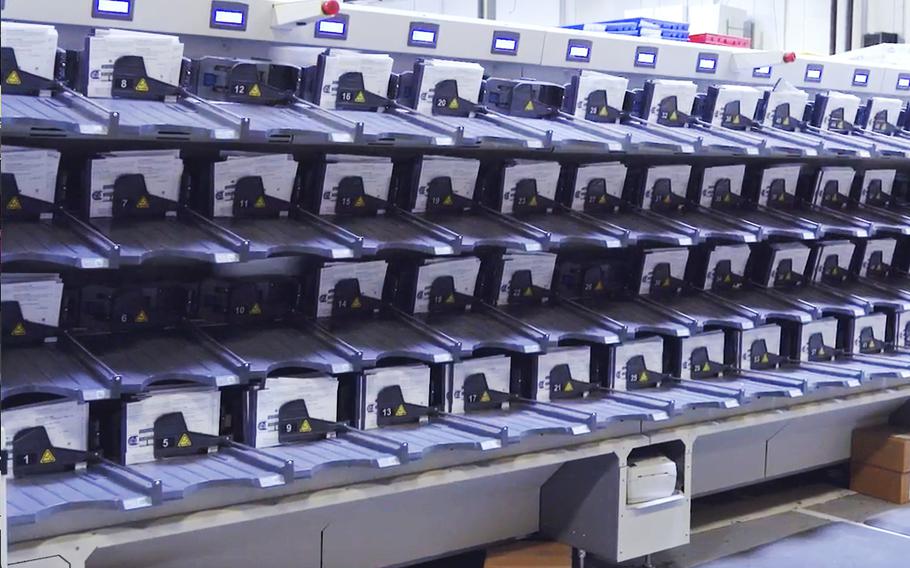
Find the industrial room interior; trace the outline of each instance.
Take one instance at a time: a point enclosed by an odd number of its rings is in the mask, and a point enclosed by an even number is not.
[[[0,568],[894,568],[910,558],[910,0],[3,0],[0,4],[0,168],[0,317]]]

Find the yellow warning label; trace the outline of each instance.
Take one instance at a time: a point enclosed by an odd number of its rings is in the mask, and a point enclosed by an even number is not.
[[[140,198],[137,202],[136,207],[138,209],[147,209],[150,207],[150,203],[147,197],[143,195]]]
[[[785,117],[782,122],[783,125],[788,126],[790,123],[790,119],[789,117]]]
[[[39,463],[43,465],[55,463],[56,459],[53,453],[50,449],[45,449],[40,459]]]
[[[724,202],[729,202],[732,200],[731,195],[729,193],[724,196]]]
[[[12,70],[7,76],[5,82],[6,84],[11,85],[17,86],[21,85],[21,78],[16,70]]]
[[[148,317],[147,313],[143,310],[140,310],[140,311],[135,318],[135,323],[147,323],[148,321]]]
[[[725,283],[730,283],[732,280],[731,276],[728,274],[727,274],[724,280]]]
[[[12,336],[23,336],[27,334],[26,329],[23,323],[19,321],[12,331]]]
[[[444,198],[443,203],[445,205],[452,205],[454,201],[453,200],[451,195],[448,195]]]
[[[767,353],[766,353],[762,355],[760,362],[763,363],[769,363],[769,358]]]
[[[351,306],[351,307],[355,309],[360,308],[362,307],[362,303],[359,297],[357,297],[352,301]]]
[[[602,107],[598,113],[599,116],[604,117],[608,116],[609,112],[608,113],[608,109],[606,106]]]
[[[732,120],[732,123],[735,124],[739,124],[740,122],[740,117],[739,115],[735,115]]]
[[[484,391],[480,399],[481,402],[489,402],[492,400],[490,395],[488,391]]]
[[[461,107],[460,106],[457,99],[452,99],[448,106],[449,109],[453,110],[457,110]]]
[[[533,102],[529,100],[525,106],[524,109],[526,112],[530,112],[535,110],[535,108]]]
[[[574,388],[571,382],[567,382],[564,388],[564,392],[573,392],[574,390]]]
[[[135,87],[135,91],[140,92],[149,92],[149,86],[145,78],[140,78]]]
[[[871,340],[867,343],[866,347],[869,349],[871,349],[875,347],[875,341],[873,340]]]
[[[529,288],[526,288],[523,294],[525,297],[529,297],[533,296],[533,290],[531,287],[527,287]]]
[[[707,361],[702,367],[702,372],[709,372],[710,370],[710,365]]]
[[[607,202],[607,199],[605,195],[601,195],[598,200],[598,204],[603,204]]]
[[[353,102],[361,104],[366,102],[366,98],[364,93],[363,91],[359,91],[355,97]]]
[[[354,207],[364,207],[366,204],[365,199],[361,196],[360,196],[355,200],[354,205]]]
[[[649,379],[649,377],[646,371],[644,371],[640,374],[639,379],[639,381],[644,382],[648,381]]]
[[[674,111],[670,114],[669,119],[671,121],[676,121],[678,118],[678,116],[676,112]]]
[[[17,196],[13,196],[7,203],[6,210],[17,211],[22,209],[22,205],[20,200]]]
[[[537,200],[536,196],[532,196],[529,202],[529,205],[532,206],[537,206],[538,203]]]
[[[179,439],[177,445],[178,448],[185,448],[193,446],[191,440],[187,433],[183,433]]]
[[[671,281],[669,278],[665,278],[662,283],[662,287],[668,287],[671,285]]]
[[[598,281],[594,288],[595,291],[600,291],[604,289],[604,285],[602,281]]]
[[[401,403],[397,409],[396,408],[395,415],[397,417],[402,417],[407,415],[407,412],[405,406]]]
[[[265,208],[266,206],[266,201],[263,196],[260,195],[255,202],[254,205],[255,208]]]
[[[307,433],[312,432],[312,428],[308,420],[309,419],[304,419],[301,423],[298,430],[299,433]]]
[[[455,298],[454,294],[451,294],[446,298],[445,303],[450,304],[456,303],[455,302]]]
[[[262,310],[259,303],[255,303],[252,307],[249,312],[250,315],[260,315],[262,314]]]
[[[261,97],[261,90],[258,84],[254,84],[250,89],[249,92],[249,96],[254,97]]]

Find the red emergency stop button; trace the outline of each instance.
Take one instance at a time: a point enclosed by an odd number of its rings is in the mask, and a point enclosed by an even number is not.
[[[336,0],[327,0],[322,3],[321,9],[324,15],[329,16],[333,16],[337,14],[340,10],[340,3]]]
[[[791,63],[795,61],[796,60],[796,56],[795,52],[788,52],[783,55],[783,61],[786,63]]]

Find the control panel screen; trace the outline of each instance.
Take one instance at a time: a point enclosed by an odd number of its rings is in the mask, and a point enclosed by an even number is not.
[[[213,17],[214,22],[221,24],[241,26],[244,24],[244,15],[242,12],[226,10],[214,10]]]
[[[589,58],[590,52],[590,48],[583,46],[570,46],[569,51],[569,56],[573,58],[580,59],[585,59]]]
[[[717,68],[717,56],[712,54],[702,54],[698,56],[696,71],[704,73],[715,73]]]
[[[343,19],[334,18],[336,19],[325,19],[316,22],[314,35],[318,38],[339,39],[346,39],[347,31],[347,22]]]
[[[910,90],[910,75],[900,75],[897,82],[896,86],[897,90]]]
[[[805,73],[805,82],[821,82],[822,75],[823,71],[823,66],[819,65],[813,65],[809,64],[811,65],[807,65]]]
[[[643,47],[639,46],[636,50],[634,65],[637,67],[647,67],[652,68],[656,67],[657,57],[657,48],[649,47]]]
[[[439,26],[436,24],[421,22],[411,22],[409,29],[408,45],[413,47],[432,48],[436,48],[438,39],[439,30]]]
[[[243,3],[216,0],[212,2],[211,13],[210,27],[217,29],[224,29],[238,31],[246,31],[247,23],[248,6]]]
[[[569,39],[567,43],[566,61],[571,62],[590,62],[593,44],[590,40],[578,39]]]
[[[518,32],[505,31],[501,30],[499,31],[494,31],[492,40],[491,53],[495,54],[510,55],[517,55],[520,36]]]
[[[133,13],[133,8],[134,0],[94,0],[93,4],[92,17],[97,18],[131,20]]]
[[[766,66],[757,67],[753,69],[753,77],[760,78],[770,78],[772,74],[772,69],[770,65]]]
[[[853,77],[853,82],[852,80],[854,86],[867,86],[869,79],[869,71],[865,70],[855,70]]]

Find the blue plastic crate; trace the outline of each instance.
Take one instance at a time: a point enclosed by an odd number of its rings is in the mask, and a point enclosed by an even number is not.
[[[689,24],[684,22],[676,22],[641,17],[639,18],[632,18],[566,26],[567,28],[591,31],[600,31],[614,33],[634,32],[644,28],[659,29],[663,32],[670,31],[682,34],[685,33],[688,37]]]

